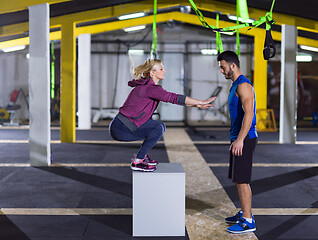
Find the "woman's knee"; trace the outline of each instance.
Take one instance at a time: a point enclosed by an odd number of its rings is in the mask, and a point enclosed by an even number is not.
[[[162,131],[162,135],[164,133],[166,129],[166,125],[162,122],[161,121]]]
[[[164,133],[166,129],[166,125],[162,122],[158,122],[158,125],[157,123],[153,130],[161,137]]]

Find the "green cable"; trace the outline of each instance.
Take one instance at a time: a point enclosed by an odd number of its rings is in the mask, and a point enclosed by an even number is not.
[[[51,53],[52,57],[51,68],[51,99],[54,99],[55,95],[55,62],[54,64],[55,60],[54,47],[54,42],[52,42],[51,45]]]
[[[153,24],[153,40],[151,50],[150,57],[151,59],[155,57],[155,58],[158,56],[153,56],[157,54],[157,32],[156,23],[157,7],[157,0],[154,0],[154,10],[153,17],[154,15]]]

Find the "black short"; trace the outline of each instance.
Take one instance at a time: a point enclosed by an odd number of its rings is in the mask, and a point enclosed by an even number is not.
[[[252,138],[246,137],[244,141],[242,156],[234,156],[230,150],[230,160],[229,173],[228,177],[234,182],[237,183],[250,183],[251,181],[252,167],[253,159],[253,155],[257,142],[257,138]],[[231,143],[233,142],[232,140]]]

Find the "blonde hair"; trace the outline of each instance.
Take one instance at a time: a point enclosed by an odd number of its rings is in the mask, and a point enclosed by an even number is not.
[[[144,77],[145,78],[150,76],[150,71],[156,69],[156,65],[162,63],[162,61],[158,59],[148,59],[148,60],[144,62],[145,63],[139,65],[133,69],[133,74],[135,79],[141,79],[139,78]]]

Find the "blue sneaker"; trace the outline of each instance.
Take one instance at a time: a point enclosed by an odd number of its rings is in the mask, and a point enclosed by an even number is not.
[[[252,232],[256,230],[256,228],[254,218],[252,218],[252,223],[249,223],[246,219],[242,217],[238,223],[228,228],[227,229],[228,232],[236,234],[243,233]]]
[[[226,222],[231,224],[235,224],[239,222],[243,215],[243,213],[240,209],[240,211],[238,211],[236,215],[229,217],[225,218],[225,220]]]

